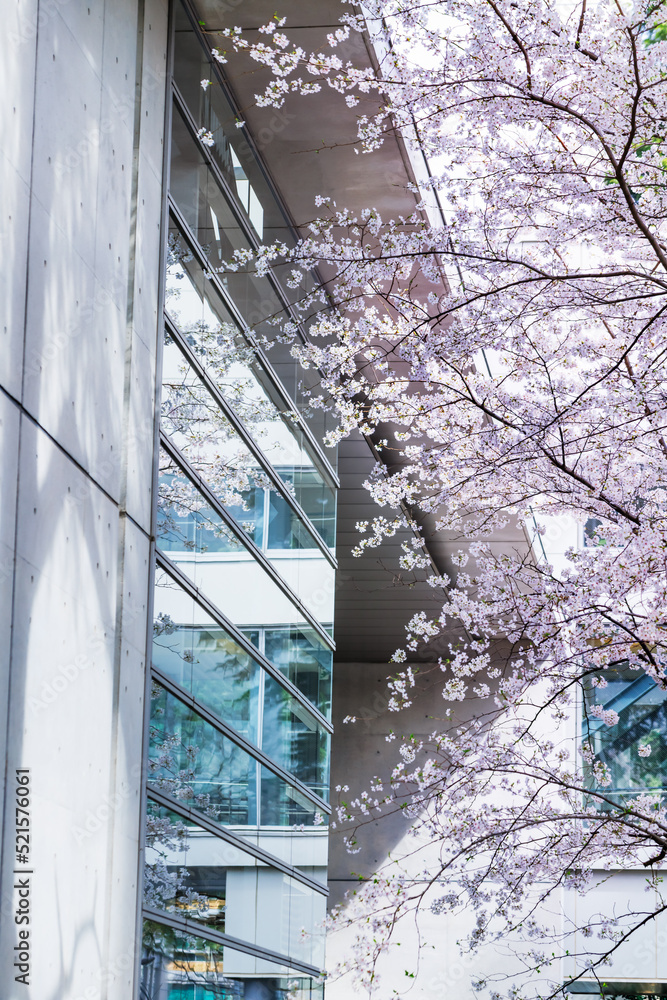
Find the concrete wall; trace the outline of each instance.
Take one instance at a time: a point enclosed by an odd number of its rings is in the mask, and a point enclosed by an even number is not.
[[[0,974],[6,1000],[69,1000],[132,997],[135,972],[144,683],[150,556],[154,409],[156,373],[167,20],[167,0],[6,0],[2,3],[0,213],[3,248],[0,337],[0,592],[2,744],[7,756],[1,873]],[[30,853],[28,862],[17,861],[15,847],[15,769],[30,768]],[[29,930],[29,985],[16,981],[14,948],[19,930]],[[30,923],[15,924],[18,878],[30,884]]]
[[[373,775],[386,779],[400,758],[396,749],[400,735],[426,735],[438,729],[447,704],[441,698],[442,673],[421,663],[412,706],[398,713],[389,712],[386,679],[391,671],[389,663],[335,663],[332,718],[335,728],[332,746],[332,802],[357,798],[362,790],[370,790]],[[450,995],[474,1000],[472,980],[495,976],[499,992],[504,994],[521,969],[517,956],[524,948],[507,941],[491,943],[472,957],[456,943],[474,929],[474,914],[430,914],[428,904],[448,891],[437,885],[428,897],[417,928],[411,917],[400,923],[393,938],[396,943],[378,963],[379,996],[404,997],[408,1000],[439,1000]],[[399,813],[372,820],[357,832],[357,853],[348,853],[342,839],[351,828],[343,826],[332,832],[329,855],[330,907],[343,903],[345,893],[360,887],[359,876],[369,878],[392,858],[401,860],[404,875],[421,879],[432,858],[434,871],[438,863],[438,847],[409,834],[410,821]],[[647,893],[646,870],[597,872],[597,885],[583,897],[568,889],[554,895],[546,907],[537,907],[537,921],[563,932],[595,922],[597,914],[645,913],[658,906],[654,889]],[[600,977],[613,982],[664,982],[667,978],[667,913],[662,914],[618,948],[610,964],[600,968]],[[564,982],[581,972],[583,965],[575,956],[602,950],[605,942],[578,934],[565,941],[570,957],[557,962],[542,978],[536,974],[530,979],[533,990],[547,989],[546,977]],[[357,925],[327,934],[327,969],[348,958],[357,936],[367,929]],[[327,983],[327,1000],[347,1000],[358,995],[347,974]],[[472,701],[456,705],[456,718],[462,720],[476,708]],[[349,793],[336,793],[336,785],[349,785]],[[356,715],[358,722],[343,724],[347,715]],[[385,739],[393,730],[397,742]],[[574,718],[569,725],[576,735]]]

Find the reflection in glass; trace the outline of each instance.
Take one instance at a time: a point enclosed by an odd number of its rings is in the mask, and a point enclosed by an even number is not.
[[[203,155],[201,147],[191,134],[175,103],[172,118],[172,152],[170,170],[170,192],[182,216],[206,253],[212,268],[222,267],[224,262],[232,260],[236,251],[252,251],[253,247],[239,221],[237,203],[235,212],[217,182]],[[224,273],[225,287],[248,327],[257,334],[271,340],[275,335],[278,324],[288,319],[281,300],[268,277],[260,276],[248,267]]]
[[[148,801],[146,846],[145,905],[194,920],[222,933],[226,932],[243,940],[311,964],[320,962],[322,925],[325,915],[326,897],[293,877],[260,861],[246,851],[219,838],[178,813]],[[311,933],[303,934],[304,928],[312,928]]]
[[[328,799],[328,768],[329,734],[317,724],[311,715],[271,677],[267,675],[265,679],[262,744],[263,751],[284,768],[294,774],[324,799]]]
[[[210,152],[237,204],[241,208],[259,239],[272,242],[277,239],[292,246],[294,241],[286,220],[268,185],[261,167],[238,124],[236,114],[210,71],[211,56],[201,44],[180,4],[175,5],[176,33],[174,76],[175,82],[198,128],[202,127],[213,134],[215,144],[210,147]],[[210,85],[203,89],[201,80],[210,81]]]
[[[210,506],[202,494],[165,450],[160,448],[160,475],[158,485],[158,510],[157,533],[160,547],[163,551],[204,553],[227,552],[246,552],[245,547],[234,532]],[[264,535],[264,487],[244,488],[238,489],[239,483],[231,484],[229,480],[230,470],[224,467],[211,478],[218,479],[217,486],[225,490],[222,496],[218,492],[215,496],[256,545],[261,546]],[[194,466],[199,456],[190,454]],[[223,477],[227,480],[224,486],[218,481]],[[231,477],[237,478],[232,468]]]
[[[143,951],[141,967],[141,1000],[324,1000],[324,982],[296,972],[287,965],[280,965],[266,959],[256,958],[233,949],[191,934],[187,935],[147,919],[143,928]]]
[[[240,646],[180,587],[158,568],[156,575],[155,616],[152,653],[154,666],[190,693],[241,734],[257,743],[258,698],[261,669],[254,659]]]
[[[331,676],[333,657],[332,650],[324,646],[314,630],[280,629],[267,630],[264,633],[264,651],[267,658],[285,674],[294,684],[320,711],[326,718],[330,718],[331,700]]]
[[[662,690],[648,675],[629,670],[621,662],[613,669],[602,671],[597,686],[590,685],[585,693],[585,707],[582,736],[599,761],[608,767],[612,783],[602,789],[604,795],[620,804],[630,796],[644,792],[667,793],[667,690]],[[605,710],[612,710],[618,714],[618,722],[610,727],[595,715],[596,705]],[[591,787],[599,787],[589,769],[588,778]],[[643,748],[649,748],[648,754],[638,752]]]
[[[189,345],[226,400],[231,405],[329,546],[333,548],[335,543],[335,493],[320,469],[303,432],[294,421],[291,411],[286,408],[253,351],[240,336],[214,286],[186,245],[177,229],[173,227],[170,244],[170,261],[167,272],[166,306]],[[165,352],[178,350],[167,340]],[[176,367],[183,362],[176,358]],[[277,547],[294,547],[289,544]]]
[[[197,713],[155,682],[152,693],[149,756],[149,779],[155,787],[203,812],[219,823],[236,827],[261,826],[322,825],[324,818],[315,805],[302,792],[274,774],[212,726]],[[262,814],[258,814],[257,783],[262,785]]]
[[[162,451],[160,461],[158,544],[190,580],[238,627],[245,628],[265,624],[312,628],[307,618],[296,606],[290,592],[300,599],[317,621],[327,624],[333,619],[334,570],[319,548],[297,554],[269,549],[266,556],[288,588],[287,592],[245,546],[241,545],[220,514],[212,508],[200,490],[166,453]],[[251,536],[259,534],[266,522],[266,502],[263,514],[258,495],[249,494],[245,507],[223,504],[239,526]]]
[[[152,689],[149,758],[149,780],[158,788],[206,813],[220,823],[238,825],[257,825],[256,763],[247,753],[203,720],[200,716],[157,684]]]

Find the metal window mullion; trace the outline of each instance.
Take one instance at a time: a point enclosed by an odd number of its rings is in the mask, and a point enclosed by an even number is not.
[[[329,888],[258,846],[233,833],[220,824],[168,794],[147,782],[148,797],[157,804],[173,811],[201,827],[211,834],[261,861],[270,867],[277,869],[324,896],[329,896]]]
[[[337,566],[337,560],[297,500],[291,495],[284,482],[247,429],[232,407],[222,394],[216,384],[200,363],[190,348],[173,318],[165,311],[165,324],[170,335],[186,359],[244,443],[296,515],[305,525],[320,549],[335,570]]]
[[[257,733],[257,739],[259,747],[263,750],[263,738],[264,704],[266,685],[266,673],[261,671],[258,688]],[[255,767],[256,805],[258,827],[262,825],[262,794],[261,767],[258,760]],[[258,645],[263,656],[265,656],[265,644],[264,640],[263,629],[259,628]]]
[[[170,927],[187,935],[206,939],[249,955],[279,964],[304,973],[310,976],[318,977],[322,974],[322,970],[308,964],[281,954],[241,940],[215,930],[205,923],[185,917],[177,917],[170,913],[144,906],[143,913],[146,918],[162,925]]]
[[[170,211],[182,236],[189,245],[191,250],[206,273],[239,329],[255,352],[265,373],[286,409],[297,424],[317,457],[316,463],[322,466],[331,488],[340,489],[339,478],[300,413],[275,370],[258,344],[252,332],[216,273],[210,270],[210,264],[196,236],[183,216],[174,200],[169,196]]]
[[[287,771],[279,764],[225,722],[190,693],[157,668],[152,667],[151,672],[156,681],[174,697],[191,709],[212,727],[240,748],[250,757],[260,763],[282,780],[296,789],[327,815],[331,815],[331,807],[296,776]]]
[[[333,726],[304,694],[269,660],[263,655],[250,641],[196,586],[161,550],[156,550],[156,562],[213,619],[261,666],[290,694],[296,699],[329,734],[333,734]]]
[[[161,431],[161,445],[186,476],[198,490],[241,543],[260,565],[288,599],[332,650],[335,649],[335,643],[320,623],[282,577],[262,551],[230,514],[225,509],[206,482],[194,469],[166,433]]]

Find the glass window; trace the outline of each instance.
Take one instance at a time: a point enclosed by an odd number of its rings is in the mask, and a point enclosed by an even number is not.
[[[288,965],[280,965],[267,959],[257,958],[197,936],[180,932],[150,920],[145,920],[143,930],[143,952],[141,966],[141,1000],[250,1000],[324,1000],[324,981],[305,976]],[[312,947],[315,958],[323,951]],[[322,967],[324,955],[319,962],[307,963]],[[264,915],[268,918],[272,917],[272,910],[268,909]]]
[[[294,774],[326,801],[329,793],[328,770],[329,746],[329,734],[319,726],[311,714],[271,677],[267,675],[265,679],[262,737],[262,750],[284,768]]]
[[[287,691],[217,624],[203,610],[166,572],[157,569],[156,586],[153,655],[153,665],[190,693],[223,721],[258,746],[282,767],[292,773],[324,798],[328,797],[328,763],[329,735],[310,712]],[[260,696],[263,704],[263,722],[261,739],[257,722]],[[249,630],[245,633],[251,641],[259,642],[259,630]],[[279,653],[274,632],[271,648]],[[296,632],[295,639],[301,638],[302,647],[305,637]],[[285,630],[286,638],[293,630]]]
[[[197,714],[159,685],[154,683],[152,692],[149,759],[149,780],[157,787],[199,809],[220,823],[238,826],[256,826],[258,822],[257,797],[257,766],[253,758],[207,723]]]
[[[601,788],[605,795],[619,803],[628,796],[645,791],[654,792],[667,792],[667,691],[661,688],[645,674],[629,670],[620,664],[614,669],[601,672],[602,686],[589,685],[585,693],[583,728],[583,738],[599,760],[608,767],[612,784]],[[618,714],[618,723],[610,726],[594,713],[600,709],[613,711]],[[595,780],[589,772],[588,778],[592,788]]]
[[[201,365],[205,368],[226,400],[232,407],[330,547],[335,545],[335,492],[320,469],[304,433],[298,426],[248,344],[241,338],[215,288],[187,246],[176,228],[172,231],[166,306]],[[180,370],[181,360],[176,356],[169,370]],[[165,351],[173,355],[176,349],[167,339]],[[289,544],[280,547],[294,547]]]
[[[234,543],[234,538],[221,516],[209,506],[204,496],[180,468],[164,453],[161,459],[161,480],[159,487],[158,545],[169,553],[171,559],[236,626],[243,628],[262,625],[313,627],[266,570],[244,546]],[[327,625],[333,620],[334,569],[318,547],[295,554],[268,549],[267,556],[277,572],[318,621]],[[262,515],[258,513],[257,493],[238,499],[245,502],[245,507],[225,504],[227,511],[254,540],[262,524]],[[188,446],[191,458],[205,470],[207,463],[200,463],[201,455]]]
[[[152,657],[154,666],[186,690],[238,732],[253,742],[258,743],[258,715],[259,693],[262,670],[258,663],[240,646],[167,574],[158,568],[156,572],[155,613]],[[251,640],[259,638],[256,633],[250,635]]]
[[[178,813],[148,802],[144,901],[147,906],[197,921],[217,931],[311,964],[314,957],[319,961],[321,948],[319,941],[325,916],[326,896],[285,873],[269,866],[245,851],[219,838]]]
[[[205,498],[164,449],[160,449],[160,476],[158,486],[158,509],[157,532],[160,548],[166,552],[190,552],[202,555],[208,553],[241,553],[248,551],[236,534],[208,504]],[[257,546],[261,548],[264,537],[265,491],[263,487],[255,486],[248,489],[237,489],[228,480],[228,487],[222,495],[215,491],[221,504]],[[220,478],[235,474],[224,468],[220,473]],[[209,463],[202,462],[199,468],[205,468]],[[237,486],[244,485],[237,480]],[[216,481],[215,472],[212,477]]]
[[[236,251],[252,250],[253,246],[239,222],[238,214],[234,211],[206,162],[199,142],[195,140],[175,104],[172,119],[172,152],[170,172],[170,193],[180,212],[206,253],[212,268],[219,268],[227,261],[231,261]],[[252,265],[234,270],[224,270],[223,282],[228,293],[250,329],[259,335],[264,334],[269,340],[273,339],[277,324],[288,319],[282,301],[268,277],[258,275]]]
[[[200,142],[193,137],[176,104],[173,106],[170,193],[178,211],[193,234],[206,257],[210,271],[216,271],[225,290],[247,326],[276,355],[275,362],[295,403],[312,424],[316,436],[319,440],[336,422],[323,411],[312,407],[310,393],[317,395],[320,380],[316,369],[304,370],[288,351],[279,351],[277,334],[283,324],[295,332],[294,319],[286,312],[283,302],[270,278],[257,273],[254,263],[235,265],[234,270],[224,265],[233,260],[236,251],[253,251],[253,246],[239,222],[237,204],[234,212],[227,197],[207,164]]]
[[[201,44],[180,4],[175,4],[176,38],[174,72],[174,80],[185,103],[197,126],[211,132],[214,142],[210,151],[238,205],[251,225],[258,239],[272,242],[277,240],[293,246],[294,240],[285,218],[267,182],[261,167],[242,130],[238,128],[236,115],[211,71],[211,56]],[[202,87],[202,80],[211,81],[207,87]]]
[[[261,764],[212,726],[197,713],[155,682],[152,693],[149,760],[149,779],[156,787],[198,809],[219,823],[239,828],[242,836],[242,827],[307,825],[320,826],[325,820],[317,806],[299,790]],[[257,797],[257,784],[262,786],[262,812],[259,816]]]
[[[210,132],[213,144],[208,148],[236,204],[240,208],[258,240],[267,243],[280,242],[291,248],[295,242],[294,235],[267,181],[263,170],[243,130],[238,127],[238,121],[230,104],[212,72],[211,59],[207,49],[202,46],[181,8],[177,5],[177,39],[174,78],[180,94],[198,128]],[[309,272],[300,276],[296,283],[290,263],[274,266],[273,271],[278,276],[284,293],[290,301],[300,306],[317,285],[316,275]],[[265,126],[253,138],[260,149],[271,142],[289,126],[293,116],[285,110],[276,110],[269,126]],[[319,303],[309,307],[304,305],[301,310],[306,318]]]
[[[316,633],[312,630],[282,629],[266,629],[264,633],[264,653],[320,711],[326,718],[330,718],[331,700],[331,683],[333,656],[332,651],[323,645]]]

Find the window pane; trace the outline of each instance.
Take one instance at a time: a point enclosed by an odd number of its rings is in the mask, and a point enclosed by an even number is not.
[[[268,960],[254,957],[190,934],[186,935],[146,919],[143,930],[143,951],[141,969],[141,1000],[248,1000],[324,1000],[324,985],[322,980],[314,980],[290,969],[287,965],[278,965]],[[323,965],[323,961],[311,964]]]
[[[202,128],[212,133],[213,145],[206,148],[221,172],[236,207],[250,224],[257,240],[268,245],[278,241],[291,248],[294,238],[243,130],[238,128],[236,116],[216,81],[210,65],[208,50],[203,48],[178,4],[177,6],[176,52],[174,73],[176,84],[198,129]],[[289,349],[282,350],[274,343],[271,360],[288,390],[320,441],[336,425],[336,418],[325,410],[310,408],[307,389],[318,389],[319,377],[315,370],[304,370],[290,354]],[[321,300],[307,301],[320,282],[312,272],[300,275],[295,286],[293,265],[289,263],[275,263],[271,271],[279,281],[284,295],[294,305],[297,316],[305,326],[321,309]],[[291,121],[291,114],[279,109],[272,119],[270,128],[266,127],[253,137],[260,149],[282,133]],[[332,448],[328,454],[330,462],[335,465],[336,451]],[[202,80],[211,81],[212,86],[202,87]]]
[[[319,960],[321,948],[318,941],[325,915],[326,897],[288,875],[268,865],[174,812],[149,801],[147,820],[147,849],[144,885],[144,900],[146,905],[195,920],[217,931],[309,963]]]
[[[170,558],[235,625],[244,629],[261,625],[290,626],[312,629],[307,619],[253,555],[236,540],[219,514],[210,507],[202,494],[181,469],[164,451],[161,455],[161,477],[159,487],[158,545],[169,553]],[[334,570],[319,548],[296,555],[269,550],[267,557],[278,573],[317,620],[326,626],[333,620]],[[245,494],[246,506],[223,504],[234,519],[251,536],[259,531],[263,522],[257,509],[262,499],[255,493]],[[189,458],[205,472],[207,463],[201,463],[201,453],[188,445]]]
[[[156,617],[154,623],[153,664],[215,713],[220,719],[261,748],[270,757],[326,799],[328,792],[327,764],[329,737],[310,712],[289,693],[216,623],[202,609],[167,573],[159,569],[156,573]],[[260,683],[264,684],[262,738],[260,743],[257,725]],[[260,632],[248,630],[248,638],[258,640]]]
[[[156,683],[152,691],[149,760],[149,781],[168,793],[200,809],[220,823],[244,826],[257,825],[256,761],[207,723],[198,715]]]
[[[165,451],[160,448],[160,476],[158,486],[158,509],[157,532],[160,549],[170,552],[193,552],[199,554],[222,552],[246,552],[245,547],[236,535],[210,506],[200,492]],[[230,483],[223,496],[216,492],[216,496],[228,512],[258,547],[262,546],[264,523],[265,491],[263,487],[235,490]]]
[[[646,675],[626,669],[620,663],[616,669],[603,671],[600,675],[604,686],[590,686],[586,692],[583,728],[583,737],[601,762],[608,766],[612,784],[603,789],[605,795],[620,803],[628,796],[644,791],[655,792],[667,792],[667,691],[662,689]],[[618,723],[610,726],[595,715],[596,705],[605,710],[612,710],[618,714]],[[592,788],[595,779],[589,775]]]
[[[237,828],[240,835],[245,836],[244,826],[271,826],[286,827],[296,823],[315,827],[323,825],[324,817],[313,803],[298,789],[274,774],[213,727],[197,713],[156,683],[152,691],[149,761],[149,779],[156,787],[202,811],[217,822]],[[256,788],[259,780],[262,787],[262,814],[258,817]],[[285,855],[277,850],[271,850],[273,854]]]
[[[269,187],[259,164],[242,131],[237,126],[237,119],[224,94],[210,72],[210,56],[202,46],[180,4],[175,4],[176,35],[174,79],[196,125],[212,132],[215,144],[209,148],[238,204],[252,224],[259,240],[272,241],[279,239],[292,245],[293,240],[285,219]],[[201,80],[211,80],[212,84],[204,89]]]
[[[262,738],[262,750],[284,768],[294,774],[324,799],[328,800],[328,768],[329,734],[319,726],[311,715],[271,677],[267,675],[265,681]]]
[[[241,226],[237,217],[207,164],[198,141],[194,139],[175,104],[172,119],[172,151],[170,177],[170,192],[180,212],[206,252],[212,268],[220,268],[224,262],[232,260],[236,250],[252,250],[252,246]],[[225,271],[224,284],[236,307],[249,327],[257,334],[273,339],[278,321],[287,319],[282,302],[269,279],[255,274],[252,264],[233,271]]]
[[[258,696],[262,670],[252,657],[240,646],[170,577],[158,568],[156,572],[155,613],[153,648],[153,664],[189,692],[237,731],[253,742],[257,742]]]
[[[265,630],[265,654],[321,712],[326,718],[330,718],[331,698],[331,677],[333,657],[332,651],[323,645],[317,634],[310,630]]]
[[[257,441],[270,462],[293,491],[296,498],[331,548],[335,543],[335,492],[318,468],[317,460],[301,429],[294,422],[251,348],[240,336],[214,287],[188,249],[177,228],[171,230],[166,304],[172,318],[219,389]]]

